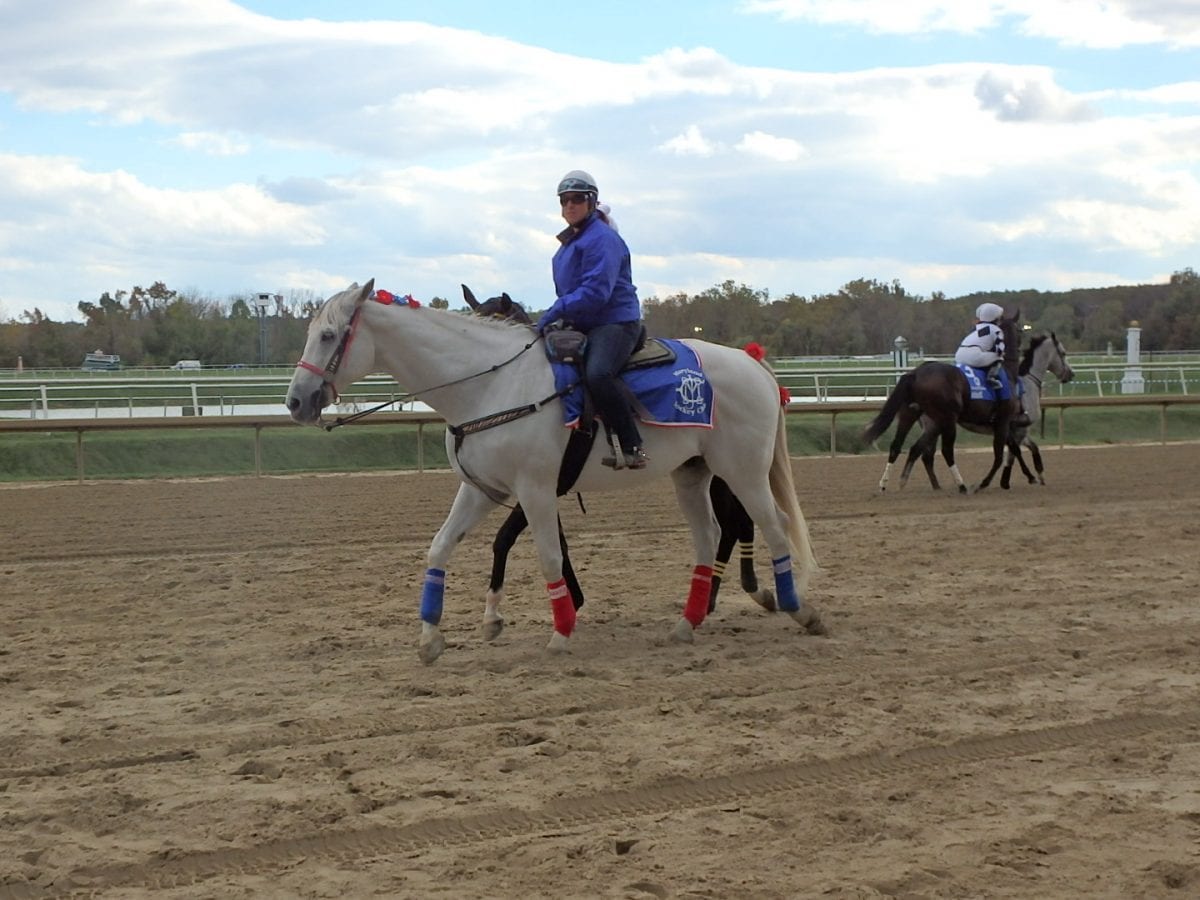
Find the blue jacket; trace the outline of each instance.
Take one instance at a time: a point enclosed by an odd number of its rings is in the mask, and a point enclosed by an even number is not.
[[[583,332],[600,325],[636,321],[642,318],[636,288],[632,282],[630,252],[621,236],[593,213],[578,231],[568,228],[558,235],[561,245],[552,259],[552,272],[558,300],[539,318],[539,329],[560,318]]]

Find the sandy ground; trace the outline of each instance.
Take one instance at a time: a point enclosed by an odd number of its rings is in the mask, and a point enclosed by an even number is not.
[[[790,618],[761,611],[730,581],[693,647],[666,642],[689,586],[690,544],[667,481],[654,485],[631,515],[632,494],[594,495],[562,507],[588,600],[569,656],[547,654],[551,615],[525,538],[510,566],[507,631],[490,644],[479,633],[494,516],[458,550],[448,575],[445,657],[427,668],[416,659],[416,614],[426,547],[457,486],[444,474],[34,486],[0,490],[6,539],[0,549],[0,898],[95,894],[106,897],[821,898],[1045,897],[1180,898],[1200,896],[1200,448],[1179,445],[1048,451],[1048,485],[964,496],[930,491],[919,471],[904,492],[874,493],[883,457],[795,460],[798,490],[824,570],[809,591],[833,631],[827,638],[802,636]],[[962,468],[977,479],[987,460],[969,453]]]

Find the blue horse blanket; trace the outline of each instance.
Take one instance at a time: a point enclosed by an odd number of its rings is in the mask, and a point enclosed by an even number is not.
[[[650,416],[638,415],[639,420],[651,425],[678,427],[712,427],[715,403],[712,387],[694,350],[679,340],[659,339],[675,352],[674,362],[622,371],[620,378],[628,385]],[[584,398],[580,372],[574,365],[552,362],[557,390],[569,390],[563,397],[564,423],[567,427],[577,427],[583,411]]]
[[[1003,387],[998,396],[996,391],[988,384],[986,370],[959,363],[957,367],[966,376],[970,390],[970,399],[992,401],[1012,399],[1012,384],[1006,369],[1000,368],[999,375]],[[1017,396],[1021,396],[1025,390],[1022,380],[1017,381]]]

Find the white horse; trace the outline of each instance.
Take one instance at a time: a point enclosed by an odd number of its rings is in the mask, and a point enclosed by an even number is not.
[[[527,326],[408,304],[375,302],[372,282],[353,286],[327,299],[310,325],[305,347],[287,393],[286,404],[295,422],[319,425],[322,412],[347,386],[373,372],[386,371],[450,422],[445,441],[451,465],[463,481],[446,520],[431,542],[421,604],[420,658],[428,664],[440,656],[446,645],[440,630],[446,566],[456,545],[495,507],[515,499],[526,512],[549,593],[555,628],[548,649],[564,651],[575,625],[575,610],[564,581],[557,523],[556,479],[568,437],[551,368],[537,333]],[[742,350],[690,339],[716,396],[713,428],[645,426],[645,446],[651,461],[646,469],[613,471],[601,465],[602,446],[591,454],[575,487],[581,491],[643,488],[650,479],[670,474],[693,539],[695,562],[691,588],[682,616],[670,636],[689,643],[706,614],[718,531],[709,499],[709,482],[715,472],[727,482],[761,530],[774,562],[777,604],[811,634],[825,632],[817,610],[802,600],[810,576],[816,569],[806,523],[796,498],[779,389],[773,373]],[[485,634],[495,636],[503,625],[497,607],[485,613]]]
[[[1070,382],[1075,375],[1067,360],[1067,350],[1052,330],[1047,334],[1033,336],[1020,364],[1019,371],[1024,390],[1022,400],[1024,409],[1032,423],[1039,421],[1042,414],[1041,395],[1046,374],[1051,373],[1063,384]],[[1012,432],[1013,441],[1019,450],[1015,454],[1011,444],[1007,449],[1007,455],[1000,482],[1002,488],[1008,489],[1014,461],[1020,464],[1021,469],[1030,484],[1038,483],[1045,486],[1044,469],[1039,447],[1029,435],[1031,426],[1013,427]],[[1030,472],[1019,452],[1021,445],[1030,450],[1037,476]]]

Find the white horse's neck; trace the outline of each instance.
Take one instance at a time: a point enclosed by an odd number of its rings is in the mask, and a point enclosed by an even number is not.
[[[437,411],[453,425],[521,404],[541,400],[553,390],[550,368],[539,345],[534,344],[535,332],[526,327],[431,308],[384,305],[368,301],[364,304],[360,328],[369,330],[375,349],[375,368],[393,376],[401,387]]]
[[[1051,337],[1047,336],[1033,352],[1028,372],[1039,384],[1044,381],[1047,372],[1049,368],[1049,361],[1052,355],[1057,352]]]

